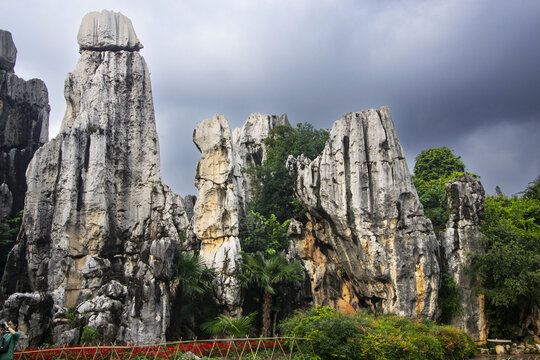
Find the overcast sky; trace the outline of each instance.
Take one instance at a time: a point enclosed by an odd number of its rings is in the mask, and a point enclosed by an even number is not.
[[[329,128],[345,113],[388,105],[412,173],[416,155],[422,150],[446,145],[462,158],[468,170],[479,175],[487,192],[493,194],[497,184],[507,196],[521,191],[540,174],[540,0],[390,1],[326,0],[235,0],[129,1],[18,0],[3,2],[0,13],[0,28],[11,32],[18,50],[15,73],[24,79],[41,78],[48,87],[50,103],[50,139],[57,135],[65,110],[63,86],[67,73],[73,70],[79,57],[76,35],[83,16],[90,11],[112,10],[119,11],[130,18],[144,47],[141,51],[150,69],[161,154],[161,167],[165,182],[180,195],[197,194],[193,182],[196,163],[201,156],[192,141],[192,133],[197,123],[217,113],[225,115],[233,128],[240,127],[252,112],[275,114],[287,113],[291,123],[310,122],[318,128]]]

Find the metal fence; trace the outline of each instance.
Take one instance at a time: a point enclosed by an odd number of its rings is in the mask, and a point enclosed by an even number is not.
[[[193,355],[203,359],[226,359],[279,360],[309,357],[314,354],[310,339],[289,337],[273,337],[261,338],[239,338],[180,341],[149,345],[109,345],[58,347],[31,349],[16,351],[14,355],[14,360],[111,360],[115,359],[122,360],[169,360],[185,358],[196,358]]]

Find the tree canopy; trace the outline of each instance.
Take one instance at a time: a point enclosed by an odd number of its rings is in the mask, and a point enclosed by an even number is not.
[[[461,161],[459,156],[455,156],[449,148],[445,147],[441,147],[421,151],[419,155],[417,155],[414,170],[415,179],[423,181],[431,181],[449,177],[455,172],[465,172],[465,164]]]
[[[261,165],[251,165],[247,170],[250,180],[250,209],[269,219],[273,213],[280,224],[302,212],[302,207],[295,198],[292,180],[286,168],[286,161],[289,155],[298,156],[302,154],[309,158],[313,159],[321,153],[329,136],[328,131],[315,129],[310,123],[298,124],[296,128],[284,125],[278,126],[271,130],[264,142],[266,149],[266,158]]]
[[[516,328],[523,315],[529,313],[540,297],[540,199],[529,195],[534,188],[534,184],[524,192],[523,198],[514,197],[510,198],[503,195],[487,197],[483,215],[484,221],[481,228],[485,253],[473,253],[473,272],[478,277],[480,284],[479,292],[485,294],[487,302],[486,307],[490,321],[490,336],[501,337],[514,337]]]

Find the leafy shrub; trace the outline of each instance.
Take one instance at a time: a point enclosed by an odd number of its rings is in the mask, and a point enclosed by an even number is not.
[[[294,316],[284,320],[281,324],[282,331],[288,336],[310,338],[315,352],[323,359],[388,359],[392,360],[405,359],[417,360],[424,359],[464,359],[474,356],[476,351],[474,343],[470,337],[462,332],[447,326],[439,326],[428,320],[412,320],[393,315],[385,315],[376,317],[366,312],[360,312],[354,315],[347,315],[326,307],[318,307],[310,310],[297,312]]]
[[[99,343],[100,337],[98,330],[93,327],[89,326],[85,326],[82,333],[81,338],[81,343],[84,345],[96,345]]]

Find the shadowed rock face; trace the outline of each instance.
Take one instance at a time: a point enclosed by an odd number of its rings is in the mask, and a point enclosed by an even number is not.
[[[7,294],[21,298],[19,292],[34,300],[31,294],[48,294],[51,306],[43,311],[28,330],[28,344],[38,343],[41,335],[36,329],[47,329],[50,318],[57,326],[51,331],[54,343],[74,341],[69,328],[62,328],[68,308],[74,308],[85,323],[98,329],[105,342],[151,343],[163,341],[169,320],[171,298],[169,284],[174,276],[174,258],[181,239],[187,235],[188,221],[181,198],[164,185],[160,173],[159,151],[149,73],[144,60],[137,51],[111,50],[108,44],[88,50],[81,44],[81,56],[74,71],[68,75],[65,84],[67,107],[59,135],[37,151],[28,168],[27,177],[28,189],[22,228],[18,243],[10,254],[3,282]],[[118,15],[102,12],[97,25]],[[20,323],[29,322],[25,314],[20,314]],[[103,44],[100,33],[94,44]],[[134,33],[132,28],[123,31]]]
[[[26,189],[26,180],[25,175],[26,169],[35,151],[41,146],[48,141],[48,122],[49,114],[48,93],[45,85],[39,78],[26,81],[16,76],[13,72],[17,52],[10,33],[0,29],[0,220],[9,217],[15,216],[17,212],[23,209]]]
[[[450,211],[450,216],[446,224],[445,231],[441,233],[441,245],[443,250],[445,270],[452,274],[460,292],[460,301],[463,307],[463,313],[451,319],[451,325],[465,331],[472,336],[475,341],[482,342],[487,341],[487,320],[484,311],[485,300],[483,295],[475,295],[475,288],[477,284],[474,278],[465,274],[465,267],[471,264],[466,255],[476,251],[484,251],[481,243],[482,237],[480,230],[480,219],[479,214],[484,207],[485,197],[485,192],[480,182],[469,175],[465,174],[459,178],[446,184],[446,196]]]
[[[303,258],[311,278],[314,302],[327,301],[327,297],[333,297],[336,301],[341,299],[341,308],[352,310],[366,306],[370,307],[376,312],[395,313],[410,317],[433,317],[436,310],[439,269],[435,254],[437,245],[430,221],[425,216],[412,182],[388,109],[384,107],[346,115],[334,124],[322,155],[312,161],[301,156],[297,158],[289,157],[287,166],[295,182],[295,191],[298,197],[307,207],[311,220],[303,231],[299,231],[294,245],[297,256]],[[326,284],[331,284],[332,290],[325,289]],[[304,251],[312,247],[316,251]]]

